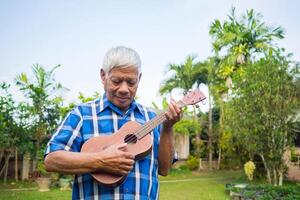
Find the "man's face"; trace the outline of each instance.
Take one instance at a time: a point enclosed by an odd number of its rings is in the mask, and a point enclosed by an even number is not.
[[[137,68],[132,67],[124,68],[120,68],[116,67],[118,68],[113,68],[107,75],[101,68],[101,77],[108,100],[109,100],[123,111],[126,111],[133,100],[136,94],[139,82],[141,75],[139,75]]]

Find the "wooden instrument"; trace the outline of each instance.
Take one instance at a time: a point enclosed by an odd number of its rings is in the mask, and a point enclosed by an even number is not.
[[[102,135],[91,138],[84,143],[82,147],[81,152],[100,152],[112,145],[124,143],[127,143],[126,150],[134,155],[136,160],[142,159],[150,153],[152,149],[153,138],[149,133],[157,126],[165,121],[166,119],[165,113],[162,113],[151,120],[142,125],[134,121],[130,121],[125,124],[115,133],[111,135]],[[91,173],[92,177],[101,184],[108,186],[117,186],[122,183],[125,179],[127,175],[122,175],[110,174],[99,171]],[[198,89],[190,92],[180,100],[181,101],[176,102],[178,107],[181,108],[187,105],[193,105],[205,99],[206,98],[200,90]]]

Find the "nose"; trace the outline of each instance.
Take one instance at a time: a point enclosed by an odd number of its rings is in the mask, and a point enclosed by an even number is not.
[[[127,95],[129,92],[129,88],[126,81],[123,81],[120,85],[119,89],[118,90],[119,93],[123,95]]]

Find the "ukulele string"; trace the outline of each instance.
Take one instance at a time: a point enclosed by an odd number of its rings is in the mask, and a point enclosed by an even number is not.
[[[152,122],[153,121],[156,119],[154,117],[154,119],[150,121],[144,126],[139,129],[135,131],[131,134],[129,136],[127,139],[127,143],[135,142],[137,137],[138,140],[140,136],[143,136],[143,133],[148,129]]]
[[[147,123],[141,128],[134,132],[130,135],[129,136],[127,139],[127,143],[135,142],[137,137],[139,140],[140,136],[141,138],[146,134],[144,133],[149,133],[152,129],[153,131],[154,126],[156,123],[157,121],[158,123],[158,124],[165,120],[165,115],[163,114],[164,115],[159,115],[151,120]]]
[[[141,135],[141,138],[146,134],[153,130],[157,125],[155,124],[159,124],[163,122],[166,118],[165,114],[164,113],[157,116],[148,122],[141,128],[129,135],[127,139],[127,143],[133,143],[138,139],[139,139]],[[185,105],[181,100],[177,102],[177,104],[180,108],[184,106]]]
[[[127,143],[135,142],[137,137],[138,140],[140,135],[141,136],[148,128],[148,126],[151,124],[146,124],[146,125],[135,131],[131,134],[129,136],[127,139]],[[151,121],[148,122],[151,123]]]

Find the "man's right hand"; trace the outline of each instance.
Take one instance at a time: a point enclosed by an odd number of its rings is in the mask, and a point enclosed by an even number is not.
[[[96,165],[97,170],[99,170],[110,173],[115,174],[122,175],[126,175],[133,168],[134,160],[134,155],[128,152],[126,152],[126,148],[127,144],[125,143],[121,143],[123,144],[113,145],[108,147],[104,150],[100,152],[94,153],[94,155],[97,160],[97,167]]]

